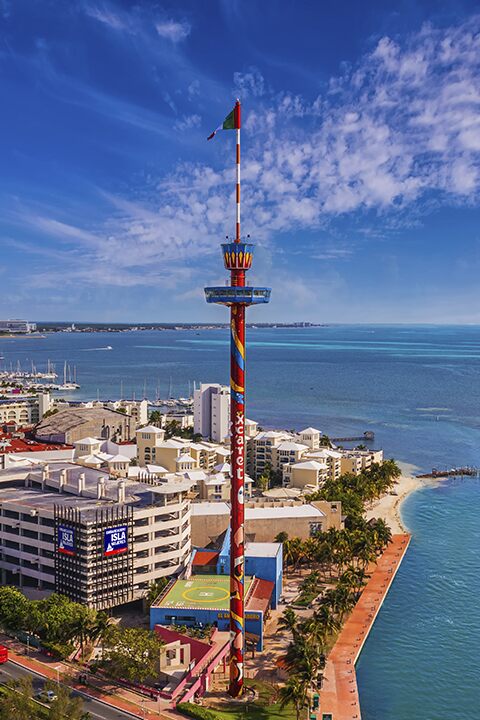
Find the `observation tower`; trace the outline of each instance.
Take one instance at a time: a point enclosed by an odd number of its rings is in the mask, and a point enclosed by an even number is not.
[[[236,229],[234,241],[221,244],[224,266],[230,272],[229,285],[205,288],[206,302],[230,306],[230,381],[231,465],[231,506],[230,523],[231,531],[230,564],[230,633],[231,637],[229,694],[233,697],[241,695],[243,690],[244,674],[245,619],[244,614],[244,487],[245,465],[245,381],[246,373],[245,308],[252,305],[269,303],[271,289],[264,287],[252,287],[246,284],[246,272],[252,265],[254,245],[242,240],[240,230],[240,150],[241,106],[237,99],[234,109],[218,129],[235,130],[236,134]],[[209,139],[215,135],[216,130]]]

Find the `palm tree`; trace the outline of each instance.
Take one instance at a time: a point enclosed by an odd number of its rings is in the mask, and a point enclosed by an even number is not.
[[[285,543],[288,539],[289,537],[287,532],[283,531],[279,532],[281,533],[278,533],[274,540],[277,543]]]
[[[314,613],[311,619],[311,624],[310,635],[324,644],[329,635],[331,635],[340,629],[340,623],[337,619],[332,608],[325,604],[323,604]]]
[[[339,579],[339,582],[337,588],[345,588],[354,592],[358,595],[361,589],[366,583],[367,579],[371,576],[363,569],[358,567],[350,566],[345,571]]]
[[[293,704],[295,708],[297,720],[299,720],[302,709],[306,708],[308,704],[308,683],[294,674],[287,682],[285,686],[281,687],[279,691],[280,706],[283,710],[288,704]]]
[[[103,651],[104,641],[108,635],[110,629],[112,625],[112,619],[104,612],[98,612],[96,617],[90,628],[89,639],[93,641],[100,640],[101,644],[102,657],[103,659]]]
[[[298,625],[298,617],[291,607],[287,607],[283,612],[281,617],[279,619],[277,626],[279,630],[285,630],[289,632],[294,635],[297,629]]]
[[[327,591],[324,595],[321,601],[321,605],[329,607],[338,617],[339,622],[341,623],[345,615],[352,610],[356,603],[356,598],[351,588],[339,583],[336,588]]]
[[[81,613],[73,622],[70,629],[72,638],[79,641],[80,645],[82,661],[84,654],[84,647],[88,639],[90,639],[94,622],[90,616],[86,613]]]
[[[149,608],[163,591],[169,582],[169,578],[159,578],[150,584],[144,599],[146,604]]]
[[[382,551],[392,540],[392,534],[391,529],[383,519],[380,518],[375,520],[372,524],[374,531],[375,538],[378,551]]]
[[[293,565],[294,571],[297,567],[304,553],[303,548],[303,543],[301,539],[297,537],[286,540],[284,546],[284,557],[286,566]]]

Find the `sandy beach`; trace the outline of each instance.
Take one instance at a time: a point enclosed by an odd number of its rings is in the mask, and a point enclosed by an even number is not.
[[[401,505],[408,495],[429,483],[429,481],[415,477],[415,473],[418,472],[418,468],[414,465],[406,463],[397,463],[401,469],[402,474],[396,484],[392,494],[387,494],[378,500],[373,502],[366,512],[366,519],[377,518],[381,518],[385,520],[394,534],[409,531],[401,517]]]

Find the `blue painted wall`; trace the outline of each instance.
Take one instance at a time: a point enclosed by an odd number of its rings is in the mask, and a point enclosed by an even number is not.
[[[245,559],[245,576],[253,576],[274,582],[275,586],[272,596],[272,608],[276,608],[279,602],[282,592],[283,586],[283,545],[279,544],[279,551],[275,557],[266,557],[249,556],[247,548]],[[230,570],[230,528],[227,529],[217,563],[217,574],[229,574]]]
[[[171,608],[151,607],[150,612],[150,628],[153,629],[156,624],[168,626],[172,624],[179,625],[194,626],[212,624],[216,623],[220,631],[229,631],[229,612],[210,609],[191,609]],[[259,636],[259,641],[257,645],[257,651],[263,650],[263,612],[252,612],[248,611],[246,614],[246,632],[252,633]]]
[[[275,557],[265,557],[249,556],[247,551],[245,558],[245,575],[250,576],[255,576],[262,579],[274,582],[275,586],[273,591],[271,604],[272,608],[276,608],[279,602],[282,591],[283,581],[283,545],[280,544],[279,551]]]

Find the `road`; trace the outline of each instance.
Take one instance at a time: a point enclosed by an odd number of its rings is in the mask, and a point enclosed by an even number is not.
[[[110,707],[74,691],[73,694],[82,696],[84,704],[84,711],[88,711],[91,715],[93,720],[132,720],[132,716]],[[12,680],[20,679],[27,676],[31,677],[35,693],[42,689],[44,684],[45,680],[37,674],[10,662],[0,665],[0,683],[4,684]]]

